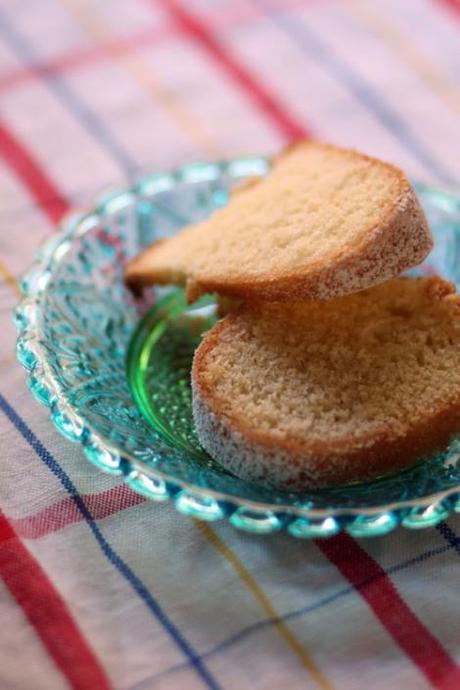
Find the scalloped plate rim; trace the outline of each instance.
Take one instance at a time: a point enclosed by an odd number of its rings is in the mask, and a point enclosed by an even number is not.
[[[263,502],[227,494],[213,489],[203,487],[169,475],[149,465],[107,439],[80,415],[69,402],[50,369],[38,335],[39,314],[34,325],[23,330],[18,326],[18,343],[25,337],[32,337],[36,349],[37,363],[42,369],[45,383],[56,400],[63,399],[77,421],[83,425],[92,439],[97,439],[102,447],[120,458],[120,468],[117,474],[123,475],[125,482],[129,474],[136,471],[154,479],[162,481],[180,491],[187,491],[196,496],[214,499],[218,502],[229,504],[235,509],[242,508],[263,513],[271,513],[292,518],[320,519],[356,517],[371,518],[387,513],[395,514],[397,519],[393,529],[402,522],[404,511],[416,508],[425,508],[443,503],[454,496],[460,494],[460,483],[440,491],[417,498],[400,500],[378,505],[359,508],[349,508],[332,505],[326,508],[319,508]],[[96,197],[95,203],[81,210],[75,209],[66,214],[61,220],[55,233],[43,243],[37,253],[37,258],[23,275],[22,280],[33,270],[45,272],[47,266],[47,249],[52,247],[52,255],[66,242],[71,242],[77,227],[94,214],[98,206],[105,202],[110,194],[115,196],[131,194],[138,198],[143,198],[137,190],[141,179],[126,187],[114,187]],[[23,291],[21,299],[15,307],[15,311],[28,300],[33,299],[38,311],[47,288],[47,282],[43,289]],[[458,197],[453,190],[433,187],[424,183],[417,183],[416,187],[434,193],[439,192],[452,197],[452,201],[460,206]],[[177,181],[189,168],[202,163],[197,163],[163,171],[153,172],[151,175],[172,175]],[[60,410],[61,405],[53,400],[49,404],[43,400],[39,402],[49,409]],[[229,159],[215,164],[221,171],[231,163],[240,159]],[[269,164],[269,159],[262,156],[246,156],[244,160],[265,161]],[[69,440],[67,436],[51,417],[52,422],[59,433]],[[29,380],[32,374],[18,356],[18,361],[24,367]],[[53,268],[62,260],[66,252],[53,262]],[[75,440],[83,446],[85,440],[81,437]],[[341,523],[341,529],[347,529],[346,523]],[[454,510],[453,506],[448,506],[449,513]],[[89,226],[79,237],[89,231]],[[143,175],[144,180],[150,175]],[[167,497],[174,500],[173,495]]]

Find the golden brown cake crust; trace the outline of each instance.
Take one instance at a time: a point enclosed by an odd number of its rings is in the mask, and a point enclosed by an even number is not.
[[[244,416],[244,410],[229,413],[206,380],[205,372],[209,355],[218,349],[222,337],[241,315],[258,306],[243,305],[218,323],[205,337],[195,354],[192,371],[193,409],[200,442],[209,453],[228,469],[241,478],[295,491],[307,488],[330,486],[373,478],[410,466],[417,460],[445,447],[452,435],[460,430],[460,385],[455,396],[444,399],[418,410],[416,422],[412,421],[396,433],[390,428],[372,434],[361,433],[358,438],[351,434],[336,438],[325,437],[321,440],[283,438],[256,427]],[[452,308],[453,318],[460,320],[460,299],[452,285],[438,278],[422,279],[400,279],[396,280],[421,280],[420,284],[433,301],[447,300]]]
[[[404,174],[398,168],[360,153],[327,144],[301,141],[295,144],[278,156],[273,165],[274,169],[293,152],[333,152],[344,157],[347,161],[354,160],[361,166],[365,163],[384,174],[391,175],[397,189],[391,205],[373,226],[369,227],[351,242],[339,243],[334,253],[303,266],[297,266],[292,270],[286,268],[279,271],[272,268],[265,271],[259,263],[256,271],[236,275],[224,269],[220,274],[214,270],[212,277],[204,270],[195,270],[185,265],[179,269],[159,260],[161,248],[166,246],[164,241],[148,248],[127,266],[126,283],[138,289],[155,283],[162,284],[174,283],[186,286],[187,301],[193,302],[206,292],[216,292],[227,297],[251,300],[284,301],[328,299],[343,294],[354,292],[382,282],[410,267],[419,264],[429,252],[432,246],[432,239],[425,217],[413,190]],[[240,200],[263,184],[263,178],[259,181],[252,181],[233,195]],[[207,252],[206,237],[199,251]],[[168,242],[181,242],[180,234]],[[212,217],[208,222],[211,229],[213,221]],[[244,253],[244,246],[239,250]]]

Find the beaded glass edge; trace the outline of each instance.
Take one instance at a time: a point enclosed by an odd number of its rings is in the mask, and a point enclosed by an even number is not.
[[[88,460],[104,472],[123,476],[126,483],[135,491],[147,498],[159,502],[172,498],[178,511],[186,515],[209,521],[226,518],[236,527],[252,533],[269,534],[285,528],[292,536],[300,538],[315,538],[332,536],[343,530],[356,537],[385,535],[399,525],[412,529],[430,527],[447,518],[452,511],[460,513],[460,486],[456,486],[416,499],[402,500],[390,505],[355,509],[316,509],[312,507],[273,505],[255,502],[185,483],[151,467],[111,443],[98,433],[67,403],[48,363],[46,353],[40,341],[38,317],[45,293],[53,271],[66,254],[74,237],[80,237],[89,231],[99,216],[110,211],[110,206],[140,200],[147,192],[151,195],[171,188],[178,183],[214,180],[225,174],[234,179],[263,174],[269,168],[269,160],[261,157],[250,157],[219,163],[208,163],[187,165],[175,171],[147,176],[126,189],[117,189],[103,195],[92,210],[70,213],[61,220],[57,233],[45,242],[31,268],[23,276],[20,283],[22,298],[14,311],[14,321],[18,331],[17,358],[26,371],[29,388],[36,399],[50,410],[51,419],[59,432],[69,440],[80,443]]]

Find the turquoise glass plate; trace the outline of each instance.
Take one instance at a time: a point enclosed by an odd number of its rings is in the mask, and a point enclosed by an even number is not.
[[[460,512],[460,441],[454,441],[441,455],[422,460],[412,469],[371,482],[327,490],[310,491],[302,495],[270,490],[241,480],[224,470],[200,448],[192,421],[189,376],[192,355],[201,335],[215,320],[214,300],[209,296],[188,308],[180,289],[152,290],[138,303],[123,286],[124,263],[153,241],[171,235],[184,225],[198,221],[227,202],[229,188],[249,177],[264,175],[270,166],[267,158],[255,157],[224,162],[190,165],[174,172],[148,175],[128,189],[117,190],[103,196],[91,210],[66,217],[57,232],[42,249],[36,261],[21,282],[23,297],[14,314],[18,330],[17,357],[27,371],[30,390],[50,411],[52,421],[68,440],[81,443],[88,459],[103,471],[120,475],[136,491],[157,502],[172,499],[180,512],[206,520],[228,519],[236,527],[264,535],[284,528],[295,537],[328,537],[343,529],[355,536],[384,535],[399,524],[412,529],[434,525],[454,510]],[[435,249],[419,271],[424,274],[437,273],[460,284],[460,199],[452,194],[417,184],[417,189],[435,234]]]

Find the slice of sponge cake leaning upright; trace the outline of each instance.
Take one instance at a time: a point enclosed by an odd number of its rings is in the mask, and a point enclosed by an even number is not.
[[[286,301],[326,299],[361,290],[384,281],[421,262],[432,248],[432,239],[422,210],[407,178],[398,168],[354,151],[316,142],[299,142],[276,159],[268,176],[251,182],[236,190],[227,206],[217,211],[207,220],[188,227],[172,238],[153,244],[128,265],[126,280],[136,290],[146,285],[171,283],[185,285],[189,302],[206,292],[216,292],[225,296],[249,300]]]

